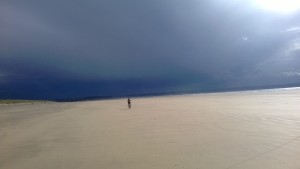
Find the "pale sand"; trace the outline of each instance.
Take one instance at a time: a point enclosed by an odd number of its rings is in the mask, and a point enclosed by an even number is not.
[[[7,169],[238,169],[300,169],[300,89],[279,91],[246,92],[158,97],[132,99],[133,105],[132,109],[128,110],[126,99],[67,103],[60,103],[5,105],[0,105],[0,169]]]

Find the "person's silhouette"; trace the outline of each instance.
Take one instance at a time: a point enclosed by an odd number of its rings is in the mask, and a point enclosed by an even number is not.
[[[129,110],[131,107],[131,102],[130,98],[127,99],[128,105]]]

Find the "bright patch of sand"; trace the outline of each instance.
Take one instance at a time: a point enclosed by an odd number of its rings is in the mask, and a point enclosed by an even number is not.
[[[288,90],[226,93],[143,98],[132,98],[132,109],[128,109],[126,99],[67,103],[57,103],[10,105],[0,105],[0,168],[7,169],[239,169],[300,169],[300,89]]]

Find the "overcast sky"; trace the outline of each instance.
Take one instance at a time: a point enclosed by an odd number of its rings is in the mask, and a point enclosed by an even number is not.
[[[146,93],[184,91],[207,91],[233,88],[278,85],[300,84],[300,13],[298,9],[284,11],[271,9],[268,5],[263,5],[254,0],[118,0],[0,0],[0,98],[39,99],[72,98],[91,96],[116,96]]]

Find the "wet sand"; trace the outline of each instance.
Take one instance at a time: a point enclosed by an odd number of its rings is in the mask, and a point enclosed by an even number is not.
[[[0,168],[9,169],[158,169],[300,169],[300,88],[292,90],[279,90],[269,91],[190,95],[141,98],[132,98],[132,109],[127,109],[127,99],[65,103],[46,103],[32,104],[0,105]]]

